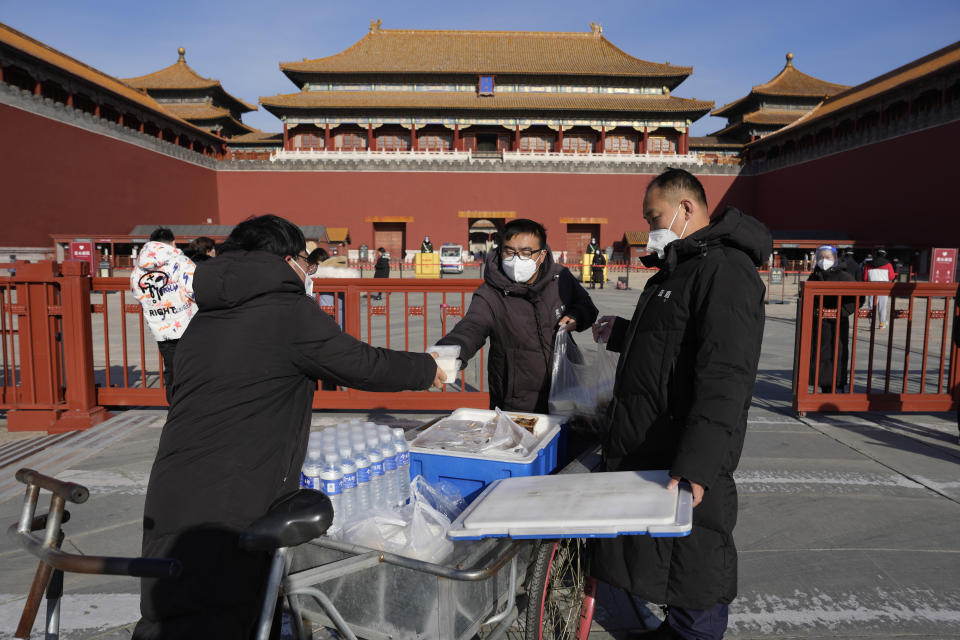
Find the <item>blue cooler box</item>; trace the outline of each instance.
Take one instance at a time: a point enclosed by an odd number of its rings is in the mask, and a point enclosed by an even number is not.
[[[520,416],[537,418],[533,433],[539,440],[536,450],[525,457],[505,452],[496,451],[478,454],[455,451],[445,451],[418,446],[415,443],[432,430],[442,426],[445,420],[474,420],[485,422],[496,416],[495,411],[472,409],[460,409],[421,433],[411,445],[410,473],[412,478],[421,475],[431,484],[442,480],[454,484],[468,503],[481,493],[483,489],[498,479],[521,476],[548,475],[557,469],[566,434],[559,417],[532,413],[503,412],[511,417]]]

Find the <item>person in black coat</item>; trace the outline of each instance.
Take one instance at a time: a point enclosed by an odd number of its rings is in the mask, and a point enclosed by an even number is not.
[[[838,296],[823,296],[822,307],[824,311],[822,321],[819,321],[820,302],[815,300],[814,305],[816,317],[814,323],[811,344],[810,385],[817,384],[823,393],[835,392],[844,393],[848,379],[849,341],[850,337],[849,318],[856,308],[856,296],[843,296],[838,309]],[[843,264],[838,264],[836,249],[828,244],[817,248],[815,267],[807,281],[851,282],[856,280],[847,270]],[[836,362],[833,360],[836,349]]]
[[[604,276],[604,268],[606,264],[606,258],[603,251],[598,250],[593,253],[591,272],[592,270],[591,285],[591,289],[595,288],[595,284],[600,284],[600,288],[603,289],[605,279]]]
[[[378,253],[378,258],[374,267],[374,278],[389,278],[390,268],[390,258],[384,247],[380,247],[377,249]],[[382,299],[382,293],[379,293],[372,297],[376,300]]]
[[[588,294],[567,268],[555,263],[546,240],[546,232],[543,226],[532,220],[516,219],[504,226],[500,248],[488,255],[484,271],[484,283],[475,292],[465,315],[437,344],[444,345],[461,345],[460,359],[465,363],[490,339],[488,359],[488,383],[491,408],[547,413],[555,335],[560,326],[574,322],[576,331],[582,331],[591,326],[598,313]]]
[[[843,268],[856,280],[862,280],[862,270],[860,264],[854,259],[854,253],[852,249],[846,249],[843,253]]]
[[[240,550],[238,535],[280,497],[298,489],[311,421],[311,407],[318,378],[369,391],[396,391],[441,386],[445,376],[429,354],[401,352],[372,347],[342,332],[305,292],[305,282],[312,269],[306,258],[304,236],[296,226],[277,216],[262,216],[245,221],[233,229],[218,258],[198,266],[194,289],[199,310],[180,341],[176,356],[177,373],[172,402],[149,479],[143,518],[143,556],[180,559],[182,576],[169,580],[143,579],[141,586],[141,619],[134,630],[133,638],[249,638],[258,618],[270,555]]]
[[[595,326],[595,336],[620,354],[613,399],[607,413],[608,426],[602,444],[605,471],[669,470],[668,490],[688,481],[694,498],[693,527],[690,536],[673,538],[628,535],[596,541],[591,550],[590,574],[648,600],[669,606],[664,625],[642,637],[720,640],[726,630],[728,605],[737,594],[737,554],[732,532],[737,516],[737,492],[733,476],[742,449],[761,348],[765,288],[757,272],[772,252],[772,235],[762,223],[730,206],[710,220],[703,186],[691,173],[671,168],[650,182],[643,204],[643,214],[651,228],[645,265],[661,267],[643,289],[631,321],[605,315]]]

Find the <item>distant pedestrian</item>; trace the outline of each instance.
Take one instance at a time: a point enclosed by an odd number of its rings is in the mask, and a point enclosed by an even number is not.
[[[207,260],[216,256],[216,244],[213,239],[205,236],[200,236],[191,241],[184,253],[189,258],[196,264]]]
[[[160,227],[151,232],[150,239],[139,253],[135,267],[130,275],[130,289],[141,305],[144,317],[158,345],[163,365],[163,382],[167,400],[172,403],[172,395],[175,382],[174,357],[177,345],[188,324],[198,310],[194,301],[193,284],[195,265],[184,253],[175,246],[175,236],[169,228]]]
[[[864,281],[875,282],[891,282],[895,280],[896,276],[893,266],[887,258],[887,252],[883,249],[878,249],[874,254],[871,263],[865,269]],[[879,329],[885,329],[888,316],[888,307],[889,295],[876,296],[875,313]],[[873,309],[875,304],[872,296],[868,301],[868,306]]]
[[[815,317],[811,339],[812,350],[810,369],[811,382],[816,381],[823,393],[843,393],[848,379],[849,327],[849,316],[856,310],[856,298],[852,296],[843,296],[838,305],[838,296],[823,296],[822,305],[815,302],[814,307],[815,314],[819,314],[823,310],[822,316]],[[813,282],[852,282],[856,280],[842,265],[838,264],[836,249],[829,245],[823,245],[817,249],[815,268],[807,280]]]
[[[374,278],[389,278],[390,270],[390,257],[384,247],[380,247],[376,250],[378,251],[378,258],[375,264],[374,271]],[[377,300],[381,300],[383,295],[381,291],[372,298]]]
[[[860,265],[857,262],[854,257],[854,253],[852,249],[846,249],[843,253],[842,267],[856,280],[861,281],[863,278]]]
[[[605,254],[601,251],[598,250],[593,253],[591,269],[592,273],[590,289],[594,289],[596,284],[599,284],[601,289],[603,289],[605,280],[605,271],[606,259]]]

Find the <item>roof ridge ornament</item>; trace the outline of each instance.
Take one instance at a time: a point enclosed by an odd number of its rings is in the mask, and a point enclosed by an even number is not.
[[[375,33],[380,31],[382,27],[382,19],[371,19],[370,24],[369,33]]]
[[[602,23],[595,23],[590,21],[591,34],[595,36],[602,36]]]
[[[179,57],[178,59],[178,63],[185,63],[185,48],[181,46],[177,49]]]
[[[793,65],[792,61],[794,57],[794,55],[791,51],[786,54],[786,63],[785,67],[792,67]]]

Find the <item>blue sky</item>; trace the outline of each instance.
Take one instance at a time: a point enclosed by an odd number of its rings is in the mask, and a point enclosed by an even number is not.
[[[826,80],[853,86],[956,41],[960,35],[960,0],[784,1],[780,0],[708,2],[696,0],[528,1],[442,2],[417,0],[402,2],[295,0],[271,3],[242,0],[170,0],[155,3],[108,0],[93,2],[0,0],[0,21],[116,77],[140,76],[176,62],[178,46],[186,47],[188,63],[203,76],[219,79],[229,92],[252,103],[265,96],[297,90],[278,69],[278,62],[333,55],[351,45],[367,32],[370,19],[382,18],[384,28],[587,31],[591,21],[602,23],[605,37],[631,55],[648,60],[694,67],[693,74],[675,90],[674,95],[716,101],[717,107],[747,94],[751,86],[768,81],[783,67],[785,53],[792,50],[796,68]],[[279,131],[280,121],[262,110],[243,116],[246,123],[268,131]],[[692,135],[705,135],[723,126],[726,120],[707,116],[693,124]]]

